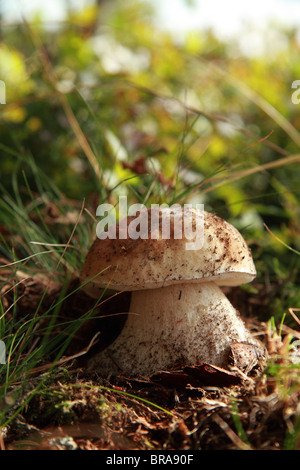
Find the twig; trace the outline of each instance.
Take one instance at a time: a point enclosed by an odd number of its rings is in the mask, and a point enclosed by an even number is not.
[[[2,450],[6,450],[4,441],[3,434],[2,430],[0,428],[0,449]]]
[[[295,321],[296,321],[298,325],[300,325],[300,321],[299,319],[294,312],[295,311],[300,311],[300,308],[289,308],[288,310],[291,315]]]
[[[99,336],[100,332],[97,332],[92,339],[86,348],[85,348],[78,353],[74,354],[74,355],[62,358],[54,364],[53,363],[49,363],[41,366],[39,366],[33,369],[28,372],[28,375],[31,375],[45,371],[49,369],[54,366],[63,364],[83,355],[86,354],[95,343],[96,342],[96,338]]]
[[[225,433],[228,437],[236,446],[237,447],[242,450],[252,450],[251,446],[250,446],[241,440],[240,438],[229,426],[219,415],[216,414],[212,416],[212,418],[216,424],[220,425],[219,426]]]

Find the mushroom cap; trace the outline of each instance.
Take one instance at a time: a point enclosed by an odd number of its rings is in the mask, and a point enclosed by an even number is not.
[[[96,239],[88,253],[80,276],[82,284],[91,279],[85,286],[84,290],[94,296],[103,288],[108,287],[116,291],[148,289],[157,288],[174,284],[185,283],[213,282],[220,286],[235,286],[250,282],[255,278],[256,272],[250,250],[242,236],[232,225],[215,215],[199,209],[187,209],[182,207],[178,209],[159,207],[158,223],[154,229],[150,226],[154,208],[145,210],[144,214],[148,222],[144,227],[144,232],[140,238],[134,239],[127,235],[130,224],[137,216],[128,216],[124,223],[118,222],[116,226],[116,238]],[[193,241],[189,234],[187,239],[184,228],[180,239],[174,235],[175,224],[182,223],[184,213],[184,224],[188,223],[195,229],[197,222],[202,229],[202,245],[197,249],[187,249],[187,244]],[[162,237],[163,215],[170,215],[170,235],[168,239]]]

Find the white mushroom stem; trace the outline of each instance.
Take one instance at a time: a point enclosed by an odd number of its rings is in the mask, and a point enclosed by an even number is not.
[[[206,362],[220,366],[227,366],[231,342],[250,342],[255,344],[254,340],[234,308],[218,286],[211,282],[209,283],[179,284],[161,288],[132,292],[132,297],[129,315],[123,330],[116,340],[106,349],[93,358],[92,368],[97,365],[98,370],[106,374],[123,373],[130,375],[149,375],[158,371]]]

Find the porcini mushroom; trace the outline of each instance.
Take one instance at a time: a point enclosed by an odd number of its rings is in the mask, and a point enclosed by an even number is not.
[[[130,307],[127,320],[122,331],[109,347],[94,356],[90,365],[105,374],[125,373],[129,375],[150,375],[159,371],[207,362],[218,366],[227,367],[231,342],[245,342],[256,345],[256,341],[219,286],[236,286],[250,282],[255,278],[256,272],[250,250],[240,233],[230,224],[213,214],[194,209],[184,212],[184,207],[176,210],[160,207],[159,212],[159,222],[153,233],[153,225],[150,220],[153,209],[147,209],[148,226],[147,237],[135,239],[123,236],[134,217],[127,217],[126,225],[118,223],[117,238],[96,239],[89,251],[81,273],[81,280],[85,285],[85,290],[92,295],[97,294],[109,284],[109,288],[118,291],[132,291]],[[186,244],[192,241],[184,235],[180,239],[174,236],[175,225],[178,220],[191,222],[193,227],[201,219],[203,223],[203,241],[201,249],[188,250]],[[170,239],[162,238],[162,222],[164,215],[170,214]]]

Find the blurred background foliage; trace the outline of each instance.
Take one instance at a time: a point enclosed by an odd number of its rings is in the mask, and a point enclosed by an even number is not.
[[[299,38],[296,30],[277,30],[284,43],[284,48],[272,49],[272,40],[263,54],[245,54],[238,42],[217,38],[211,30],[191,31],[179,38],[160,27],[156,20],[155,9],[150,2],[138,0],[89,2],[80,12],[69,10],[64,21],[50,25],[40,12],[29,23],[2,24],[0,48],[0,79],[6,83],[6,104],[0,106],[0,165],[2,195],[14,194],[17,186],[21,198],[28,198],[23,171],[34,195],[48,190],[37,184],[36,171],[46,176],[59,190],[48,195],[52,203],[59,205],[62,197],[70,201],[83,201],[93,215],[100,202],[116,202],[120,194],[128,196],[129,202],[162,203],[204,203],[206,210],[215,212],[235,225],[244,235],[252,249],[258,273],[258,282],[268,301],[262,309],[262,315],[279,317],[290,307],[300,307],[299,274],[300,227],[299,190],[300,172],[298,155],[300,147],[300,122],[299,105],[291,103],[292,81],[300,79]],[[91,243],[90,239],[83,242],[85,251]]]

